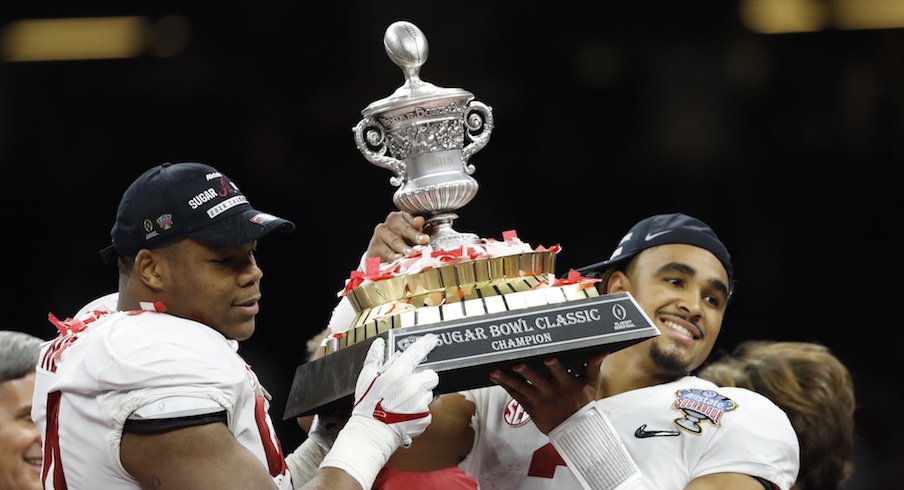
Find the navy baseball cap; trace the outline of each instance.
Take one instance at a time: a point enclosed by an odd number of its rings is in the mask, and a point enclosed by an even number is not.
[[[118,256],[131,257],[144,248],[155,248],[185,237],[192,237],[209,244],[220,246],[237,246],[254,241],[272,231],[291,232],[296,226],[290,221],[253,209],[247,198],[229,178],[211,166],[193,162],[161,164],[146,171],[129,186],[122,196],[111,232],[112,244],[99,252],[107,263]]]
[[[687,244],[696,246],[709,251],[721,262],[727,272],[729,281],[733,281],[733,269],[729,252],[710,227],[699,219],[680,213],[654,215],[644,219],[635,224],[621,240],[611,255],[609,259],[582,267],[576,270],[581,273],[601,272],[626,261],[635,256],[644,250],[655,246],[669,244]]]

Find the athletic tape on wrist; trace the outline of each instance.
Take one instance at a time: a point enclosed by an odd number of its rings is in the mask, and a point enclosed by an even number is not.
[[[364,490],[370,490],[379,472],[387,462],[389,458],[401,445],[400,437],[396,432],[384,423],[358,415],[353,415],[339,434],[320,466],[321,467],[334,467],[342,470],[357,480]]]
[[[316,438],[309,435],[309,437],[293,452],[286,457],[285,460],[292,478],[293,487],[297,489],[313,478],[321,463],[328,451],[328,447],[324,447]]]
[[[608,419],[595,406],[595,402],[590,402],[550,432],[549,437],[554,446],[585,489],[602,490],[621,490],[631,488],[641,488],[641,473]]]

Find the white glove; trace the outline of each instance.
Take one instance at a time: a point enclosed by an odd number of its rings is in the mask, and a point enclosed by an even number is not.
[[[433,334],[427,334],[419,339],[400,354],[394,355],[384,364],[384,341],[380,337],[372,343],[357,381],[355,393],[355,404],[351,415],[372,418],[386,424],[399,435],[402,447],[410,447],[413,438],[421,434],[431,422],[431,415],[428,408],[433,399],[432,389],[438,384],[438,376],[433,370],[425,369],[414,370],[426,357],[438,343],[438,337]]]
[[[438,384],[438,375],[431,369],[416,369],[438,343],[438,337],[434,334],[426,334],[401,353],[395,353],[384,363],[385,341],[381,338],[374,340],[368,352],[356,385],[354,406],[351,417],[339,434],[330,451],[319,466],[340,468],[360,482],[363,489],[370,489],[378,473],[395,451],[401,446],[408,447],[413,439],[423,432],[432,420],[428,406],[433,399],[432,389]]]

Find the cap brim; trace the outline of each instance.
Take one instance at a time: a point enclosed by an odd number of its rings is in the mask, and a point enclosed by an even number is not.
[[[190,232],[185,235],[213,245],[230,247],[237,246],[255,241],[273,231],[288,233],[295,229],[295,225],[291,221],[266,213],[251,209],[242,212],[211,223],[199,229]]]
[[[603,272],[628,260],[636,254],[619,256],[618,258],[605,260],[581,267],[576,269],[582,275],[593,272]]]
[[[118,252],[112,244],[100,250],[99,253],[105,263],[110,263],[116,260],[119,256]]]

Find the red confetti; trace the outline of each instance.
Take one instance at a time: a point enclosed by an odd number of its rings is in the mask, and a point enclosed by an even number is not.
[[[553,282],[553,287],[574,284],[581,284],[583,288],[588,287],[602,280],[598,278],[590,278],[582,276],[579,272],[571,268],[565,278],[558,278]]]

